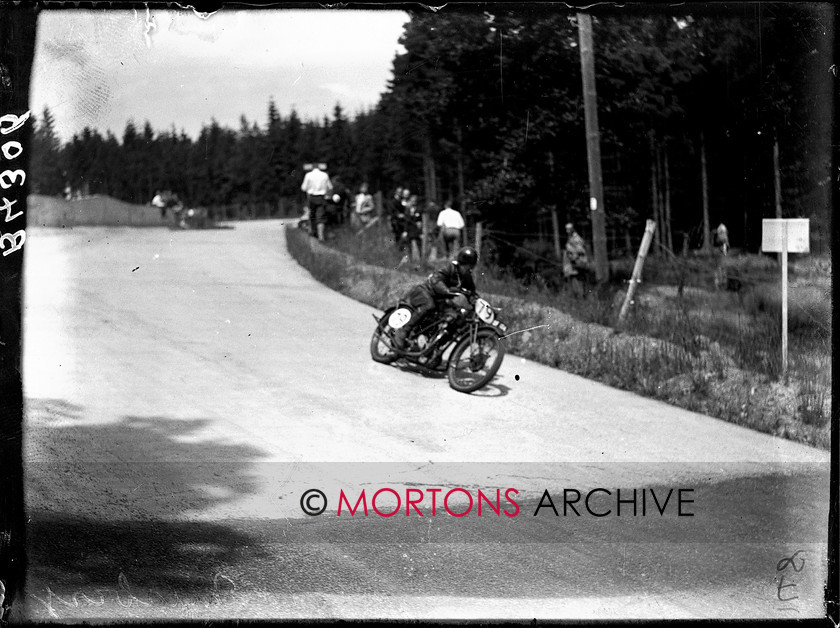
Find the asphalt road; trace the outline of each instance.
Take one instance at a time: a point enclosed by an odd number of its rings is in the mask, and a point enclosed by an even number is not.
[[[373,309],[328,290],[298,266],[286,251],[282,222],[237,223],[234,229],[198,231],[116,228],[31,229],[26,243],[24,358],[26,494],[29,568],[23,619],[70,620],[272,618],[802,618],[823,615],[829,454],[626,393],[508,355],[492,385],[471,396],[452,391],[445,380],[371,362],[368,351]],[[321,517],[303,514],[299,496],[313,487],[322,490],[329,503]],[[370,516],[337,514],[342,489],[351,507],[365,489]]]

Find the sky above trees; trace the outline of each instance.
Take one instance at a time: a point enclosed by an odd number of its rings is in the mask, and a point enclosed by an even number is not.
[[[31,95],[32,112],[41,112],[46,105],[54,116],[56,134],[65,142],[86,126],[120,134],[130,118],[139,126],[148,119],[155,128],[182,130],[196,138],[202,126],[214,119],[222,125],[237,127],[241,115],[264,124],[266,104],[272,97],[281,113],[288,114],[293,107],[303,119],[328,117],[338,101],[349,114],[374,107],[385,90],[407,14],[399,11],[341,10],[291,10],[283,9],[236,11],[224,9],[208,17],[189,10],[164,11],[142,10],[45,10],[40,14]]]

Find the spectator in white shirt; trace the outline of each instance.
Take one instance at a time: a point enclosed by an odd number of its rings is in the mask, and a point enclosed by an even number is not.
[[[319,240],[323,241],[325,236],[326,202],[327,195],[332,192],[333,186],[326,171],[326,164],[320,163],[314,165],[311,171],[306,174],[300,189],[307,194],[307,199],[310,215],[310,224],[315,226],[315,232]]]
[[[449,258],[460,246],[462,234],[465,224],[463,217],[460,212],[452,208],[452,200],[447,200],[444,208],[439,214],[437,218],[437,225],[445,254]]]

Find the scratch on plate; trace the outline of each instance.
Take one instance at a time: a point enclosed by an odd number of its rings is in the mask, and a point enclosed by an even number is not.
[[[201,19],[207,20],[214,15],[217,11],[202,12],[196,9],[193,5],[187,4],[183,4],[177,2],[173,3],[180,8],[186,10],[192,10],[195,15]]]
[[[302,70],[300,74],[295,80],[293,83],[293,86],[297,84],[299,82],[303,75],[305,67],[301,63],[302,69]]]
[[[145,27],[144,36],[147,48],[151,49],[151,42],[150,31],[157,28],[154,19],[151,15],[149,6],[147,4],[146,8],[146,12]]]

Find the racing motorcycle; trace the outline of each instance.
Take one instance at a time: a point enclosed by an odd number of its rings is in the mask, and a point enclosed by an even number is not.
[[[450,386],[457,391],[471,394],[491,381],[500,367],[504,356],[504,345],[500,342],[508,328],[497,316],[498,309],[493,307],[485,300],[476,296],[463,293],[451,301],[438,316],[426,316],[417,323],[407,337],[405,350],[398,349],[394,341],[394,332],[406,324],[411,317],[412,307],[402,301],[387,309],[381,317],[374,315],[377,325],[371,340],[370,349],[373,360],[385,364],[389,364],[401,359],[433,371],[447,373]]]

